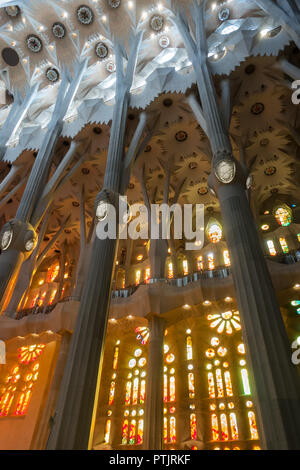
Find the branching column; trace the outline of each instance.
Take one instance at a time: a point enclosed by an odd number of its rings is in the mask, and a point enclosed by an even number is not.
[[[34,214],[47,182],[51,167],[54,149],[61,132],[64,117],[77,91],[86,68],[87,62],[86,60],[79,65],[77,72],[69,85],[66,75],[61,84],[52,118],[49,124],[47,132],[33,166],[29,177],[16,214],[16,218],[9,222],[3,227],[0,238],[1,242],[2,253],[0,257],[0,305],[9,299],[17,274],[24,260],[28,258],[34,249],[36,238],[35,230],[37,225],[33,222],[36,214]]]
[[[300,449],[300,383],[297,368],[291,364],[291,349],[264,256],[261,249],[255,222],[251,213],[246,195],[247,170],[233,157],[225,116],[219,110],[213,82],[207,63],[207,45],[204,22],[205,1],[199,6],[195,4],[192,14],[196,28],[195,41],[191,36],[187,19],[181,14],[177,16],[176,22],[182,34],[197,76],[197,81],[207,132],[213,153],[212,170],[209,180],[209,185],[216,193],[220,201],[224,230],[232,262],[232,269],[238,306],[240,311],[245,340],[250,358],[251,368],[249,372],[253,377],[254,395],[257,400],[260,436],[264,449]]]
[[[117,240],[108,238],[103,241],[96,237],[93,245],[89,270],[83,291],[76,325],[72,340],[71,347],[62,383],[52,430],[48,442],[47,449],[86,449],[91,446],[97,405],[104,346],[110,300],[111,289],[117,244]],[[103,190],[99,194],[96,200],[96,207],[107,202],[117,206],[122,173],[122,160],[124,153],[124,141],[130,90],[132,83],[141,36],[139,35],[134,38],[125,74],[121,47],[116,46],[116,72],[117,76],[116,93],[116,102],[114,110]]]
[[[149,327],[150,331],[148,355],[147,380],[145,416],[144,449],[149,450],[163,450],[163,385],[163,348],[165,328],[165,320],[158,316],[154,315],[149,318]]]

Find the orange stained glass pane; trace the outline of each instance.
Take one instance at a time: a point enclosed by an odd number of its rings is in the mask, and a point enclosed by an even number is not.
[[[111,405],[112,405],[114,401],[115,387],[115,382],[111,382],[110,386],[109,395],[109,399],[108,404]]]
[[[122,444],[125,445],[127,444],[128,440],[128,421],[127,419],[123,421],[122,430]]]
[[[19,348],[18,350],[18,354],[19,362],[22,364],[30,364],[28,363],[33,362],[42,354],[44,347],[45,349],[45,344],[39,344],[37,345],[32,345],[24,347]]]
[[[147,268],[145,271],[145,282],[148,282],[150,280],[151,272],[150,268]]]
[[[176,421],[175,417],[171,417],[170,420],[170,442],[172,442],[172,443],[176,442]]]
[[[141,419],[138,422],[137,439],[137,444],[142,444],[143,440],[144,421],[145,420]]]
[[[171,376],[169,380],[170,380],[170,400],[168,401],[172,402],[176,401],[176,397],[175,384],[175,376]]]
[[[189,393],[189,398],[193,399],[195,396],[194,376],[194,375],[191,371],[188,375],[188,379]]]
[[[203,271],[204,267],[203,258],[203,256],[199,256],[197,259],[197,266],[198,270]]]
[[[21,393],[19,396],[16,406],[14,414],[14,415],[18,416],[17,415],[21,416],[25,414],[27,414],[26,413],[28,409],[32,393],[31,389]]]
[[[279,240],[283,253],[285,253],[285,254],[289,252],[289,249],[285,238],[283,237],[282,236]]]
[[[141,380],[140,393],[140,404],[144,404],[145,402],[146,383],[146,381],[145,380]]]
[[[226,392],[226,395],[230,397],[233,396],[233,391],[232,387],[231,376],[229,371],[225,371],[224,376]]]
[[[130,423],[129,432],[129,444],[131,445],[135,444],[136,425],[136,420],[132,420]]]
[[[238,440],[239,438],[239,434],[238,430],[236,414],[232,412],[229,416],[230,421],[231,435],[232,440]]]
[[[168,278],[173,278],[174,274],[173,269],[173,265],[174,264],[170,263],[168,265]]]
[[[229,439],[228,430],[227,418],[225,414],[223,412],[220,416],[221,428],[221,438],[223,441],[227,441]]]
[[[216,369],[216,381],[217,385],[218,397],[220,398],[224,397],[224,392],[223,385],[222,374],[220,369]]]
[[[192,341],[192,340],[191,336],[188,336],[186,340],[187,346],[187,360],[192,360],[193,358]]]
[[[131,381],[128,381],[126,384],[125,402],[125,405],[129,405],[131,400],[131,391],[132,385]]]
[[[259,439],[257,428],[255,413],[253,411],[249,411],[248,414],[249,425],[250,429],[251,439],[255,440]]]
[[[193,412],[190,416],[190,420],[191,438],[192,440],[196,440],[197,438],[197,431],[196,418],[196,414],[194,413]]]
[[[187,260],[183,260],[183,274],[186,275],[187,275],[189,271],[188,270],[188,262]]]
[[[164,417],[163,426],[163,437],[164,443],[167,443],[168,439],[168,421],[166,417]]]
[[[224,262],[225,266],[227,267],[231,265],[230,257],[229,252],[230,251],[226,250],[223,252]]]
[[[114,351],[113,364],[113,369],[115,370],[117,369],[119,354],[119,347],[115,347]]]
[[[135,405],[138,403],[138,397],[139,383],[139,379],[137,378],[135,378],[133,382],[133,389],[132,400],[132,404]]]
[[[216,414],[213,414],[211,417],[211,422],[212,436],[212,440],[214,441],[218,441],[219,439],[219,432],[218,423],[218,419]]]
[[[214,377],[212,372],[208,373],[208,386],[209,398],[215,398],[215,390]]]
[[[214,254],[212,253],[211,252],[208,256],[208,266],[209,270],[214,270],[215,268],[214,258]]]
[[[167,374],[164,374],[164,385],[163,394],[165,404],[167,401],[168,403],[168,378]]]
[[[107,420],[106,422],[105,431],[105,435],[104,439],[105,443],[109,443],[111,430],[111,420]]]

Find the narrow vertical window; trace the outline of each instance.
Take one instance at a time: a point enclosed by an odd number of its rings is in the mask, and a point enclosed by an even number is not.
[[[145,420],[141,419],[138,421],[137,438],[137,444],[142,444],[143,442],[143,435],[144,425],[144,421]]]
[[[146,283],[150,280],[151,272],[150,268],[147,268],[145,271],[145,277],[144,279]]]
[[[208,266],[209,270],[214,270],[215,268],[214,258],[214,254],[213,253],[209,253],[208,256]]]
[[[109,400],[108,404],[111,405],[112,405],[114,401],[115,387],[115,382],[111,382],[109,394]]]
[[[197,259],[197,268],[199,271],[203,271],[204,269],[203,256],[200,255]]]
[[[231,434],[232,440],[238,440],[239,438],[238,428],[237,423],[236,414],[232,412],[229,417],[230,418],[230,422]]]
[[[212,372],[208,373],[208,384],[209,398],[215,398],[215,390],[214,377]]]
[[[163,437],[164,443],[167,443],[168,439],[168,422],[167,417],[164,417],[163,426]]]
[[[189,398],[192,399],[195,397],[195,392],[194,379],[194,375],[191,371],[188,375],[188,380],[189,394]]]
[[[139,285],[141,280],[141,271],[139,270],[136,271],[135,281],[136,285]]]
[[[168,401],[172,402],[176,401],[176,397],[175,384],[175,376],[171,376],[169,380],[170,382],[170,400]]]
[[[247,369],[241,369],[241,373],[243,385],[244,393],[246,395],[250,395],[251,393],[249,381],[248,373]]]
[[[269,252],[271,256],[276,256],[277,253],[276,252],[274,244],[272,240],[268,240],[267,243],[267,247],[268,245]]]
[[[214,441],[218,441],[219,439],[219,432],[218,423],[218,419],[216,414],[214,414],[211,416],[211,420],[212,436],[212,440]]]
[[[133,382],[133,387],[132,400],[132,404],[135,405],[137,404],[138,400],[139,381],[139,379],[137,378],[135,378]]]
[[[183,260],[183,274],[186,275],[187,275],[189,271],[188,268],[188,262],[187,260]]]
[[[173,278],[174,274],[173,269],[173,265],[174,264],[170,263],[168,265],[168,278]]]
[[[131,445],[135,444],[136,425],[136,420],[131,420],[130,424],[129,433],[129,444]]]
[[[104,439],[105,443],[109,443],[111,430],[111,420],[107,420],[106,422],[105,431],[105,435]]]
[[[230,397],[233,396],[233,392],[231,378],[230,373],[229,371],[225,371],[224,376],[225,385],[226,391],[226,395]]]
[[[114,351],[113,364],[113,369],[115,370],[117,369],[119,354],[119,347],[115,347]]]
[[[224,397],[224,392],[223,385],[222,374],[220,369],[217,369],[216,372],[216,379],[218,395],[219,398]]]
[[[176,442],[176,421],[175,417],[171,417],[170,420],[170,442],[172,442],[172,443]]]
[[[228,429],[227,418],[225,414],[224,413],[220,415],[221,428],[221,432],[222,440],[227,441],[229,438],[228,433]]]
[[[125,405],[129,405],[131,400],[131,391],[132,385],[131,381],[128,381],[126,384],[125,402]]]
[[[283,237],[282,236],[279,240],[283,253],[286,254],[289,252],[289,249],[285,238]]]
[[[140,393],[140,404],[144,404],[145,402],[146,383],[146,381],[145,380],[141,380]]]
[[[228,267],[231,265],[230,257],[229,252],[228,250],[224,250],[223,254],[224,262],[225,266]]]
[[[196,414],[194,413],[193,412],[190,416],[190,420],[191,438],[192,440],[196,440],[197,438],[197,429],[196,418]]]
[[[165,404],[167,401],[168,403],[168,378],[167,374],[164,374],[164,387],[163,394]]]
[[[248,414],[249,425],[250,431],[251,439],[255,440],[259,440],[257,428],[256,421],[255,413],[253,411],[249,411]]]
[[[186,340],[187,346],[187,360],[192,360],[193,358],[192,341],[192,340],[191,336],[188,336]]]
[[[128,420],[124,420],[123,422],[122,429],[122,444],[125,445],[127,444],[128,440]]]

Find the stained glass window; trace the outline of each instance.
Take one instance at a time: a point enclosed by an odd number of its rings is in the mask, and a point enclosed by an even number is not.
[[[170,442],[174,443],[175,441],[176,443],[176,419],[173,415],[170,419]]]
[[[190,372],[188,375],[188,382],[189,394],[189,398],[192,399],[195,397],[195,392],[194,377],[194,373]]]
[[[197,431],[196,418],[196,414],[194,413],[193,412],[190,416],[190,422],[191,438],[192,440],[196,440],[197,438]]]
[[[164,379],[163,394],[163,398],[165,403],[168,402],[168,378],[167,374],[164,374]]]
[[[226,395],[230,397],[233,396],[232,384],[231,379],[230,373],[229,371],[225,371],[224,374],[225,385],[226,391]]]
[[[208,375],[208,382],[209,398],[215,398],[215,391],[214,378],[213,373],[209,372]]]
[[[220,416],[221,430],[221,439],[227,441],[229,438],[228,431],[228,427],[226,414],[222,413]]]
[[[52,290],[51,295],[49,299],[49,305],[52,305],[56,295],[57,291],[57,289],[53,289],[55,290]]]
[[[230,418],[230,422],[231,434],[232,440],[238,440],[239,438],[238,428],[237,423],[236,414],[232,412],[229,417]]]
[[[146,381],[145,380],[141,380],[140,393],[140,404],[144,404],[145,402],[146,383]]]
[[[220,398],[224,397],[224,392],[223,385],[222,374],[220,369],[216,369],[216,381],[217,385],[218,397]]]
[[[277,208],[275,211],[275,217],[279,225],[283,226],[285,227],[290,225],[292,221],[292,210],[285,204],[281,205],[283,206]]]
[[[139,285],[141,280],[141,272],[142,271],[138,270],[137,269],[135,277],[135,281],[136,285]]]
[[[105,443],[109,443],[111,430],[111,420],[107,420],[106,422],[105,431],[105,435],[104,439]]]
[[[129,430],[129,444],[131,445],[135,444],[136,425],[136,420],[131,420]]]
[[[213,253],[209,253],[208,256],[208,266],[209,270],[214,270],[215,268],[214,258],[214,254]]]
[[[214,441],[218,441],[219,439],[219,432],[218,423],[218,419],[216,414],[213,414],[211,417],[211,422],[212,436],[212,440]]]
[[[113,364],[113,369],[115,370],[117,369],[119,354],[119,347],[115,347],[114,351]]]
[[[251,393],[249,381],[248,373],[247,369],[241,369],[241,373],[243,385],[244,393],[246,395],[250,395]]]
[[[125,445],[127,444],[128,438],[128,421],[127,419],[123,421],[122,430],[122,444]]]
[[[186,339],[187,347],[187,360],[192,360],[193,358],[192,341],[191,335],[190,337],[189,335]]]
[[[210,241],[210,242],[215,244],[219,242],[222,238],[222,228],[220,224],[216,222],[210,225],[207,230],[207,234]]]
[[[138,423],[137,438],[137,444],[142,444],[143,440],[144,423],[144,421],[143,419],[139,419]]]
[[[136,377],[133,382],[133,387],[132,400],[132,404],[135,405],[137,404],[138,400],[139,381],[139,378]]]
[[[176,401],[175,384],[175,376],[171,376],[169,380],[170,382],[170,394],[169,401],[172,402]]]
[[[282,236],[279,240],[283,253],[287,254],[288,252],[289,254],[289,249],[285,238],[283,237]]]
[[[48,269],[46,279],[46,283],[50,283],[54,281],[58,275],[59,271],[59,264],[54,264],[56,265],[53,265]]]
[[[251,439],[255,440],[259,439],[258,434],[257,428],[256,421],[255,413],[253,411],[249,411],[248,414],[249,425],[250,429]]]
[[[271,256],[276,256],[277,254],[277,252],[276,252],[274,244],[272,240],[268,240],[267,243],[267,247],[268,245],[269,252]]]
[[[173,278],[174,274],[173,269],[173,265],[174,264],[170,263],[168,265],[168,278]]]
[[[188,264],[187,260],[183,260],[183,274],[186,275],[187,275],[189,271],[188,270]]]
[[[231,264],[229,252],[230,251],[226,250],[223,253],[224,263],[226,267],[229,267]]]
[[[113,380],[110,385],[109,395],[109,399],[108,404],[111,405],[112,405],[114,401],[115,387],[115,383]]]
[[[231,311],[227,311],[229,312],[217,313],[208,315],[207,318],[210,322],[210,328],[217,328],[217,332],[220,334],[225,331],[228,335],[232,334],[234,330],[237,331],[241,330],[239,312]]]
[[[203,271],[204,269],[203,256],[200,255],[197,259],[197,267],[199,271]]]
[[[164,417],[163,424],[163,437],[164,443],[167,443],[168,439],[168,421],[167,417]]]
[[[151,272],[150,268],[147,268],[145,271],[145,278],[144,278],[146,283],[150,280]]]
[[[131,400],[131,391],[132,383],[131,381],[127,381],[126,386],[125,401],[125,405],[129,405]]]
[[[137,340],[141,341],[142,345],[148,344],[147,343],[149,339],[149,328],[145,327],[137,327],[135,330],[135,331],[137,334]]]

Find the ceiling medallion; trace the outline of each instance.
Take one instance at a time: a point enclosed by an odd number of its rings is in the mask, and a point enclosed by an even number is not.
[[[152,149],[151,145],[147,145],[144,151],[146,153],[152,152],[151,151]]]
[[[260,141],[260,146],[264,147],[269,145],[270,141],[268,138],[265,138]]]
[[[83,173],[81,174],[87,175],[91,172],[90,171],[88,168],[84,167],[85,168],[82,168],[81,172]]]
[[[66,31],[66,30],[63,24],[59,22],[57,22],[53,24],[52,28],[52,32],[53,34],[56,38],[61,39],[65,37]]]
[[[29,50],[35,53],[39,53],[42,49],[42,42],[37,35],[29,35],[26,40],[27,46]]]
[[[54,68],[48,68],[46,72],[46,77],[50,82],[54,83],[58,81],[59,79],[59,72]]]
[[[94,16],[94,14],[91,8],[85,5],[81,5],[77,10],[77,18],[80,23],[84,25],[89,25],[93,22]]]
[[[5,7],[5,11],[8,16],[13,17],[17,17],[21,11],[19,7],[15,5],[16,6],[11,6]]]
[[[189,169],[193,170],[197,168],[198,166],[197,162],[190,162],[189,165]]]
[[[161,36],[159,39],[159,44],[162,49],[163,47],[163,49],[168,47],[170,43],[170,41],[168,37],[166,36]]]
[[[204,186],[204,187],[199,188],[198,191],[197,191],[200,196],[203,196],[207,194],[208,192],[208,188]]]
[[[175,139],[179,142],[183,142],[187,140],[188,136],[188,134],[184,131],[178,131],[175,135]]]
[[[271,176],[275,174],[277,170],[278,169],[274,166],[271,166],[269,167],[264,170],[264,174],[267,176]]]
[[[253,74],[255,72],[256,68],[254,64],[250,64],[246,66],[245,69],[245,73],[249,75]]]
[[[229,8],[224,8],[219,11],[218,16],[219,20],[223,22],[229,19],[230,15],[230,11]]]
[[[107,57],[108,53],[108,47],[102,42],[100,42],[96,44],[95,48],[95,52],[97,56],[101,59],[103,59]]]
[[[262,113],[264,111],[265,107],[263,103],[257,102],[259,103],[255,103],[251,108],[251,113],[254,115],[258,115]]]
[[[173,103],[173,100],[169,98],[165,98],[163,101],[163,105],[166,107],[171,107]]]
[[[164,25],[164,17],[161,15],[153,15],[150,20],[150,26],[153,31],[158,32],[159,32],[163,29]]]
[[[111,8],[115,8],[115,9],[119,7],[121,3],[121,0],[108,0],[108,3]]]

